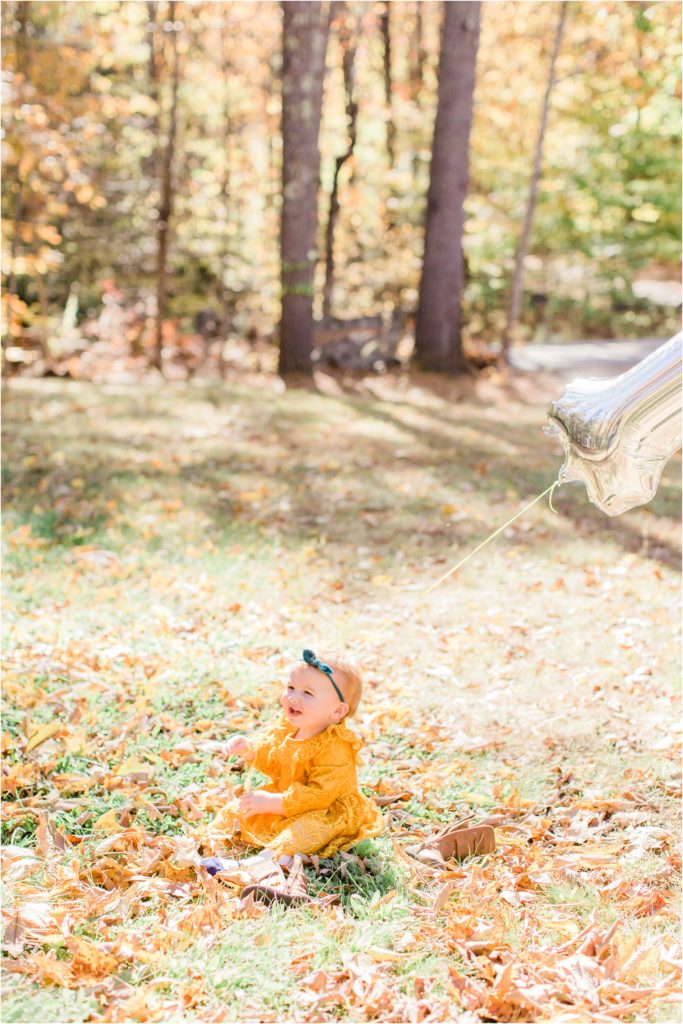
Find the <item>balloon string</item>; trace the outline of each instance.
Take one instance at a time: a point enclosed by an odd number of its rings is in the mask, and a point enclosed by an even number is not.
[[[553,513],[558,514],[558,510],[554,507],[553,502],[553,497],[555,489],[561,486],[561,482],[558,478],[554,483],[550,489],[549,501],[549,505],[550,509]]]
[[[400,612],[386,620],[372,633],[370,637],[376,637],[400,619],[416,601],[433,591],[450,576],[456,572],[467,562],[534,505],[549,494],[550,509],[557,514],[557,510],[552,506],[552,497],[555,489],[560,485],[557,479],[553,484],[536,497],[487,537],[476,547],[427,587],[416,594],[407,609],[403,608]],[[358,654],[365,649],[370,641],[366,640],[354,653]]]

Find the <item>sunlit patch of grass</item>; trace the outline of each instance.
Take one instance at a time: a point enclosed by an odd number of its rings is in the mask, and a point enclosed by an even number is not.
[[[163,814],[158,817],[151,815],[147,810],[143,808],[135,814],[135,825],[144,828],[150,835],[159,835],[178,836],[183,834],[186,829],[186,825],[181,814],[172,815],[167,813]]]
[[[91,757],[69,752],[64,752],[58,759],[55,765],[55,771],[59,773],[73,772],[84,773],[88,771],[95,765],[99,763]]]
[[[426,823],[430,822],[441,823],[443,816],[440,812],[434,810],[427,804],[413,797],[409,800],[401,804],[401,809],[407,812],[410,816]]]
[[[542,805],[546,799],[554,800],[553,785],[556,781],[557,775],[549,764],[536,758],[528,758],[525,762],[520,759],[512,770],[506,765],[502,770],[508,776],[503,785],[503,793],[515,794],[515,798],[519,800],[522,806]]]
[[[608,927],[616,921],[623,922],[628,916],[616,901],[603,898],[587,877],[586,882],[561,880],[542,887],[542,897],[537,901],[535,917],[539,935],[547,941],[561,944],[585,927],[593,919],[599,925]]]
[[[119,792],[111,792],[101,789],[89,791],[87,803],[88,815],[85,821],[78,821],[84,814],[82,806],[72,811],[59,810],[54,813],[54,823],[60,831],[81,837],[93,835],[93,827],[97,820],[110,811],[122,810],[130,806],[130,795]]]
[[[3,845],[7,844],[30,847],[35,846],[35,835],[38,824],[37,816],[33,814],[27,814],[24,816],[16,816],[3,820],[1,824],[1,836]]]
[[[442,955],[427,952],[416,955],[405,961],[394,963],[393,970],[398,982],[399,991],[406,995],[413,995],[415,991],[415,981],[419,979],[427,979],[431,982],[430,991],[437,995],[444,994],[449,975],[448,960]]]
[[[458,815],[462,809],[467,814],[470,807],[477,813],[485,813],[490,808],[497,805],[501,800],[493,794],[493,783],[498,774],[496,760],[485,755],[476,760],[476,771],[454,771],[452,776],[439,793],[439,800],[442,808],[445,808],[445,821],[455,812],[448,807],[455,809]],[[469,759],[463,758],[466,764]]]
[[[517,908],[501,905],[498,912],[499,924],[501,928],[501,943],[508,944],[515,950],[528,947],[529,939],[529,927]]]
[[[17,708],[13,708],[8,704],[3,709],[2,721],[3,727],[15,739],[21,735],[21,728],[22,724],[25,719],[25,712]],[[13,752],[9,751],[7,756],[12,759]]]
[[[200,969],[208,998],[228,1007],[242,1005],[251,1001],[253,1005],[285,1011],[295,1006],[299,979],[290,967],[291,958],[299,946],[302,931],[316,934],[316,922],[304,911],[291,910],[276,906],[265,918],[250,920],[234,920],[222,931],[216,934],[199,937],[179,963],[177,957],[169,957],[163,967],[164,974],[174,982],[184,982],[190,969]]]
[[[600,902],[598,893],[589,883],[583,884],[579,882],[559,881],[543,887],[543,892],[550,908],[567,908],[571,917],[580,922],[585,923],[598,908]]]
[[[666,848],[661,853],[649,852],[630,852],[626,849],[619,861],[620,873],[624,880],[650,879],[667,868]],[[680,887],[680,878],[672,872],[668,872],[669,877],[662,879],[659,887],[663,890],[671,890]]]
[[[101,1009],[97,999],[88,989],[66,989],[53,986],[45,986],[39,985],[20,975],[6,972],[3,986],[2,1015],[3,1024],[27,1024],[27,1022],[63,1022],[68,1021],[76,1024],[90,1020]]]
[[[679,995],[673,994],[666,1003],[661,1001],[649,1008],[649,1013],[652,1024],[678,1024],[681,1018],[681,1000]]]
[[[384,740],[390,743],[395,751],[396,760],[403,757],[415,757],[420,760],[432,761],[437,759],[442,755],[440,751],[428,748],[419,743],[419,738],[411,729],[397,729],[391,728],[385,731]]]

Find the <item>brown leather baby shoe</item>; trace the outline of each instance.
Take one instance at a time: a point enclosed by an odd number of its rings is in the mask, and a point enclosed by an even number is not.
[[[489,825],[465,826],[471,816],[443,829],[423,842],[406,847],[405,852],[416,859],[431,866],[442,867],[449,859],[463,860],[470,856],[488,854],[496,849],[494,829]]]
[[[301,856],[296,854],[289,868],[289,873],[286,877],[281,867],[278,863],[273,864],[271,872],[260,878],[257,882],[247,885],[242,891],[241,896],[245,898],[250,892],[257,899],[269,904],[276,902],[282,902],[288,904],[316,904],[322,907],[339,900],[336,895],[314,898],[308,894],[307,883]]]

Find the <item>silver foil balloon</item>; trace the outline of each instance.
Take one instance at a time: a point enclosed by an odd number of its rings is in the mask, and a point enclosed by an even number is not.
[[[678,334],[625,373],[610,379],[577,379],[568,384],[561,396],[549,405],[550,433],[558,436],[565,452],[565,460],[558,477],[559,482],[583,481],[591,501],[608,515],[613,516],[650,501],[655,495],[664,466],[673,453],[681,447],[682,369],[683,334]]]

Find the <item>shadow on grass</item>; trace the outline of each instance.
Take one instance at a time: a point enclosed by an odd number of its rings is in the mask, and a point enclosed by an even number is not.
[[[185,505],[197,504],[212,523],[211,539],[223,547],[237,542],[260,546],[269,536],[287,548],[300,546],[321,530],[330,541],[353,550],[361,543],[423,555],[426,547],[441,550],[445,533],[450,546],[471,544],[488,531],[473,521],[444,522],[442,504],[453,499],[466,505],[472,493],[496,508],[514,493],[526,500],[548,487],[562,462],[558,451],[548,452],[538,423],[502,421],[481,415],[483,404],[468,397],[468,404],[445,404],[437,411],[415,401],[383,401],[344,394],[330,398],[298,390],[279,395],[228,387],[218,392],[215,386],[146,394],[139,405],[135,394],[87,386],[71,414],[86,419],[86,429],[63,432],[69,416],[47,430],[35,426],[34,411],[42,405],[39,385],[10,402],[6,415],[6,463],[3,468],[3,493],[17,525],[29,524],[34,535],[56,545],[73,546],[95,542],[106,534],[112,509],[181,495]],[[560,515],[586,538],[606,537],[629,552],[637,551],[668,565],[680,565],[680,550],[675,542],[660,538],[644,545],[642,530],[625,516],[611,519],[589,505],[583,488],[572,493],[563,488],[555,499]],[[160,453],[173,458],[181,448],[184,435],[171,429],[188,423],[181,405],[176,409],[170,402],[183,399],[213,404],[235,416],[240,428],[225,434],[219,448],[186,456],[173,472],[153,466]],[[681,490],[674,485],[675,470],[670,469],[656,499],[647,508],[654,521],[678,517]],[[169,430],[123,440],[108,433],[107,424],[114,419],[145,424],[149,417],[166,420]],[[134,539],[135,531],[122,524],[125,539]],[[80,492],[72,493],[74,477],[83,480]],[[96,419],[92,414],[97,400],[105,401]],[[259,486],[265,488],[261,500],[252,499]],[[396,479],[404,479],[408,486],[398,491]]]

